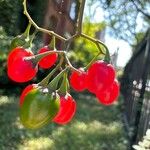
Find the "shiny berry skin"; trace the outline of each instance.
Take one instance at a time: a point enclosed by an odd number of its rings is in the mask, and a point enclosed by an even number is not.
[[[24,90],[22,92],[20,96],[20,101],[19,102],[20,106],[23,104],[25,96],[29,93],[27,92],[30,92],[32,89],[37,88],[37,84],[31,84],[27,86],[26,86]]]
[[[44,69],[47,69],[54,65],[57,60],[58,55],[56,53],[52,53],[54,54],[51,54],[47,56],[46,56],[39,61],[39,66]],[[47,47],[49,46],[46,46],[42,48],[38,51],[38,54],[43,53],[48,51],[52,51]]]
[[[21,107],[20,108],[20,120],[25,127],[31,129],[36,129],[42,127],[47,124],[51,121],[52,121],[54,117],[55,117],[59,110],[60,106],[60,98],[58,94],[57,93],[53,93],[49,92],[47,88],[35,88],[31,90],[27,93],[27,94],[24,99],[24,101]]]
[[[9,67],[17,58],[23,56],[21,57],[25,57],[27,54],[27,52],[30,53],[27,55],[31,56],[29,55],[33,55],[33,53],[31,51],[26,51],[24,48],[20,47],[17,47],[12,50],[11,51],[8,56],[7,59],[7,66]]]
[[[117,80],[115,80],[111,86],[106,89],[106,90],[102,92],[102,91],[96,93],[96,96],[99,102],[104,105],[110,105],[114,103],[117,99],[119,95],[119,92],[120,88],[119,84]]]
[[[98,91],[103,90],[104,90],[110,86],[113,82],[115,78],[115,70],[113,66],[112,65],[100,60],[98,61],[97,61],[90,66],[87,72],[87,76],[86,80],[87,88],[90,92],[95,93]]]
[[[69,93],[68,92],[65,96],[61,96],[60,99],[60,109],[59,111],[53,120],[53,122],[57,123],[58,124],[66,124],[70,122],[75,114],[76,110],[76,103],[75,101]]]
[[[81,69],[79,69],[79,72],[77,72],[73,71],[70,77],[70,84],[73,89],[80,92],[81,91],[85,90],[86,88],[86,74],[87,76],[86,72]]]
[[[37,66],[31,61],[33,60],[25,60],[25,56],[26,58],[34,55],[33,54],[32,52],[22,48],[18,47],[14,49],[13,49],[9,55],[8,54],[7,67],[8,68],[7,73],[10,79],[14,80],[12,81],[21,82],[26,82],[30,80],[35,77],[35,76],[37,72]]]

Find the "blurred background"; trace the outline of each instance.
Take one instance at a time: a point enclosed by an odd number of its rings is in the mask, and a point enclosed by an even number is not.
[[[45,70],[39,69],[38,76],[28,83],[21,84],[14,82],[7,77],[7,67],[6,62],[8,53],[11,51],[10,46],[11,40],[18,35],[24,32],[29,22],[23,13],[22,0],[13,1],[9,0],[0,0],[0,150],[61,150],[128,150],[141,148],[150,149],[150,133],[148,129],[150,128],[150,40],[150,4],[149,0],[86,0],[83,19],[83,33],[103,41],[109,48],[112,62],[116,69],[118,78],[121,86],[121,93],[118,101],[113,106],[101,106],[94,96],[86,91],[81,93],[70,92],[77,101],[77,111],[75,117],[68,125],[60,126],[53,123],[36,131],[25,129],[21,124],[19,120],[19,109],[18,105],[19,97],[23,88],[30,83],[37,83],[48,74],[49,70]],[[79,16],[80,4],[81,0],[31,0],[27,0],[28,11],[35,22],[40,26],[53,31],[67,38],[75,34],[77,30],[77,21]],[[81,38],[77,38],[71,43],[68,51],[68,55],[73,65],[78,68],[85,66],[97,54],[98,50],[96,46],[88,40]],[[33,50],[35,54],[41,46],[48,44],[51,38],[48,35],[38,32],[33,42]],[[65,49],[65,46],[57,39],[57,49]],[[100,54],[99,59],[104,58]],[[139,146],[139,140],[142,143]]]

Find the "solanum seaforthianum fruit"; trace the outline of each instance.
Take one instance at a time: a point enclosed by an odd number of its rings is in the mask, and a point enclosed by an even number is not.
[[[119,95],[119,93],[120,87],[118,81],[115,79],[112,85],[105,90],[103,91],[97,91],[96,96],[99,102],[104,105],[110,105],[114,103],[117,99]]]
[[[34,55],[30,50],[27,50],[21,47],[16,47],[18,48],[13,49],[8,56],[7,63],[7,69],[8,67],[7,73],[11,80],[12,79],[13,81],[20,82],[26,82],[30,80],[34,77],[35,77],[36,74],[38,69],[37,68],[36,64],[33,63],[32,60],[27,60],[24,58],[29,57],[30,57]]]
[[[60,109],[56,116],[54,117],[53,121],[58,124],[66,124],[70,122],[75,114],[76,110],[76,103],[75,101],[69,93],[65,93],[67,94],[63,96],[60,96]]]
[[[39,61],[39,66],[44,69],[47,69],[54,65],[57,60],[57,56],[58,57],[57,53],[52,53],[54,54],[50,54],[46,56]],[[42,47],[38,52],[38,54],[45,53],[43,52],[53,51],[51,50],[50,50],[48,46],[44,46],[46,47]]]
[[[87,75],[85,71],[84,70],[80,68],[78,72],[74,71],[72,73],[70,76],[70,84],[73,89],[80,92],[86,89],[86,75]]]
[[[20,119],[23,125],[27,128],[34,129],[39,128],[45,125],[51,121],[55,116],[59,110],[60,104],[60,98],[58,94],[56,93],[51,93],[43,92],[44,90],[48,90],[46,89],[42,90],[37,88],[32,90],[25,96],[24,102],[20,108]]]
[[[95,62],[89,67],[89,68],[87,72],[87,76],[86,80],[87,88],[90,92],[95,93],[98,91],[102,91],[106,89],[114,82],[115,76],[115,70],[113,66],[112,65],[100,60]]]

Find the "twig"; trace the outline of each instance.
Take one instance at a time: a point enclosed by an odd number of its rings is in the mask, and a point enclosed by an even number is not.
[[[53,35],[59,39],[63,41],[65,41],[67,40],[63,37],[57,34],[53,31],[48,30],[40,27],[35,23],[29,14],[27,10],[26,1],[26,0],[23,1],[24,13],[27,17],[30,23],[39,31],[46,33],[50,35]]]
[[[96,44],[98,48],[101,52],[103,54],[105,54],[101,49],[99,45],[100,43],[106,50],[107,52],[108,50],[107,46],[103,43],[103,42],[93,38],[83,33],[81,33],[81,36],[91,41]]]
[[[84,10],[85,2],[87,0],[82,0],[82,2],[80,8],[79,16],[78,25],[78,29],[77,34],[79,34],[79,36],[82,32],[82,23]]]

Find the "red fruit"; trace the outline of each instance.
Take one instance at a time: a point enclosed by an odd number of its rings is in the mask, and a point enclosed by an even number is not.
[[[31,84],[27,86],[22,92],[20,98],[20,107],[22,105],[25,97],[28,93],[29,92],[33,89],[37,87],[37,85],[35,84]]]
[[[118,82],[116,79],[111,86],[106,89],[106,90],[102,92],[102,91],[96,93],[96,97],[97,97],[99,102],[105,105],[110,105],[116,101],[118,96],[119,96],[119,91],[120,87]]]
[[[55,123],[60,124],[66,124],[70,122],[74,115],[76,111],[76,103],[72,97],[68,92],[65,96],[61,96],[60,99],[60,109],[58,113],[53,120]]]
[[[73,71],[70,77],[70,83],[72,88],[77,91],[82,91],[86,89],[86,74],[87,76],[86,72],[85,72],[81,69],[79,69],[79,72],[77,72]]]
[[[7,64],[8,70],[7,72],[9,77],[13,80],[17,82],[26,82],[30,80],[35,76],[37,72],[37,68],[34,63],[30,60],[25,60],[25,57],[29,57],[34,55],[33,54],[32,52],[19,47],[18,47],[14,49],[13,49],[9,55],[8,56]]]
[[[17,47],[13,49],[9,54],[7,60],[7,66],[10,66],[18,57],[22,56],[23,57],[24,56],[25,57],[27,52],[30,54],[28,55],[32,55],[34,54],[30,51],[26,51],[24,48],[20,47]]]
[[[113,82],[115,78],[115,71],[114,67],[110,64],[107,63],[103,61],[96,61],[96,62],[92,64],[88,70],[87,75],[86,81],[87,87],[87,89],[91,92],[96,93],[98,91],[107,89]]]
[[[54,53],[49,55],[48,55],[43,58],[39,61],[39,66],[44,69],[47,69],[54,65],[54,64],[57,60],[58,55],[56,54],[58,53]],[[39,55],[41,53],[43,53],[51,50],[47,47],[49,46],[46,46],[42,48],[38,51]]]

